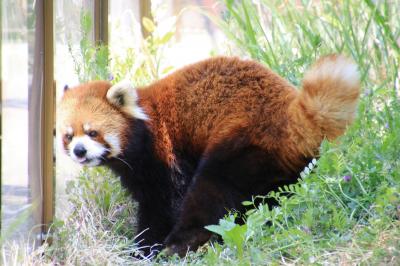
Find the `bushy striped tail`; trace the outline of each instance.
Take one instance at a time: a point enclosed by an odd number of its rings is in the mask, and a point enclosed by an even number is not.
[[[291,104],[289,113],[294,124],[291,128],[295,138],[302,141],[305,154],[312,154],[312,151],[318,148],[323,138],[331,140],[343,134],[347,126],[354,120],[356,112],[360,91],[360,79],[356,64],[351,60],[341,55],[329,55],[318,60],[306,73],[303,80],[303,87],[295,100]]]

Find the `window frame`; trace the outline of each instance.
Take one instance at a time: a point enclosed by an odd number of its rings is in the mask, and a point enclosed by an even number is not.
[[[30,135],[28,162],[32,160],[33,166],[28,172],[30,179],[35,180],[28,185],[34,197],[41,199],[33,214],[34,223],[41,226],[34,230],[38,233],[36,240],[38,240],[37,244],[47,240],[51,240],[51,235],[49,235],[50,226],[53,221],[55,213],[55,184],[56,180],[54,143],[56,120],[56,110],[55,105],[56,101],[55,60],[55,32],[54,27],[55,5],[53,0],[37,0],[34,12],[36,17],[35,40],[34,48],[35,64],[35,69],[34,73],[36,80],[32,82],[32,89],[38,90],[33,93],[39,93],[33,101],[41,106],[32,109],[40,111],[39,117],[38,126],[27,127]],[[93,33],[94,31],[93,40],[96,45],[108,45],[109,27],[108,23],[109,9],[109,0],[93,0]],[[3,83],[2,76],[2,43],[3,27],[2,23],[3,11],[2,5],[0,5],[0,102],[3,102],[3,98],[2,87]],[[139,0],[139,8],[140,20],[144,17],[151,18],[151,0]],[[2,151],[2,113],[0,110],[0,151]],[[142,21],[140,21],[141,29],[144,38],[148,36],[149,32],[143,27]],[[2,179],[1,175],[2,163],[0,159],[0,189],[2,188]],[[2,199],[0,190],[0,214],[2,210]],[[0,229],[2,221],[0,218]],[[28,113],[31,110],[29,106]]]
[[[54,26],[55,5],[53,0],[37,0],[35,6],[35,23],[34,64],[33,79],[31,85],[31,94],[29,97],[33,104],[38,106],[28,107],[28,116],[32,109],[40,112],[36,119],[40,121],[31,121],[31,126],[28,126],[29,141],[28,142],[28,164],[32,163],[28,171],[29,179],[34,181],[29,183],[30,192],[33,197],[39,199],[36,206],[32,215],[35,224],[40,226],[35,227],[34,231],[37,235],[35,244],[39,245],[45,241],[51,242],[51,232],[49,231],[55,215],[55,184],[56,180],[55,161],[55,148],[54,144],[56,120],[56,89],[54,57],[55,53],[55,33]],[[92,10],[94,15],[93,30],[94,34],[93,38],[96,45],[102,44],[107,46],[108,40],[108,0],[93,0]],[[2,40],[3,30],[2,24],[3,10],[2,5],[0,5],[0,102],[3,103],[2,86],[2,50],[3,44]],[[1,172],[2,166],[2,160],[0,160],[0,214],[2,210],[2,196],[1,198],[2,180]],[[2,110],[0,110],[0,151],[2,151]],[[31,98],[33,94],[36,94],[34,99]],[[0,229],[1,227],[2,219],[0,219]],[[32,126],[35,122],[37,125]]]
[[[94,43],[97,45],[107,45],[108,43],[108,19],[109,7],[108,0],[94,0],[93,10],[94,18],[93,17],[94,23]]]
[[[42,219],[42,241],[47,240],[46,236],[55,215],[55,182],[54,139],[56,111],[55,106],[55,96],[56,86],[54,76],[54,5],[52,0],[39,0],[38,4],[43,1],[43,54],[44,58],[43,73],[43,96],[42,103],[43,103],[41,116],[43,121],[41,130],[42,146],[42,166],[42,189],[43,193],[42,210],[43,214]],[[108,0],[94,0],[93,8],[94,20],[93,26],[94,36],[94,41],[96,45],[101,44],[106,45],[108,42]]]
[[[145,39],[146,38],[151,34],[144,26],[142,21],[144,17],[149,18],[147,19],[153,20],[151,10],[151,0],[139,0],[139,10],[140,24],[143,38]]]
[[[42,27],[43,33],[43,77],[42,100],[43,106],[40,107],[42,111],[41,116],[42,126],[41,124],[42,151],[42,155],[41,159],[43,192],[42,197],[42,225],[43,223],[42,233],[46,233],[49,229],[50,224],[53,220],[55,204],[54,203],[54,187],[55,173],[54,168],[55,164],[54,157],[54,146],[55,112],[55,92],[54,69],[54,8],[52,0],[39,0],[38,3],[42,2],[43,14],[43,23]]]

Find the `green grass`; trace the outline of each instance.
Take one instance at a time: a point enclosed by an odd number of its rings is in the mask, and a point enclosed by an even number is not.
[[[258,205],[246,215],[245,225],[234,224],[234,214],[230,214],[218,223],[207,228],[223,237],[224,244],[208,243],[195,253],[191,252],[184,258],[159,256],[152,264],[169,265],[181,264],[214,265],[337,264],[363,264],[400,265],[400,104],[399,100],[400,78],[400,21],[398,17],[400,6],[394,1],[355,0],[351,1],[321,1],[315,4],[311,1],[286,1],[262,0],[258,2],[225,0],[226,9],[223,20],[211,16],[232,42],[237,55],[251,57],[265,64],[300,87],[302,75],[312,62],[322,55],[332,53],[342,53],[351,57],[358,64],[362,79],[363,91],[356,120],[343,137],[333,143],[324,142],[321,147],[321,154],[316,163],[303,171],[302,177],[297,184],[285,187],[267,196],[275,198],[280,202],[280,206],[271,210],[265,205]],[[35,259],[41,263],[80,264],[96,265],[101,264],[125,265],[139,263],[128,255],[138,250],[134,243],[134,205],[108,171],[102,170],[87,172],[69,185],[70,202],[74,209],[67,218],[54,224],[54,238],[52,247],[42,247],[42,252],[28,256],[30,262]],[[252,205],[252,200],[243,204]]]

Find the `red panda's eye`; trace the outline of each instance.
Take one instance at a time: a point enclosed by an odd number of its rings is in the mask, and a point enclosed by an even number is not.
[[[91,137],[96,137],[98,135],[97,131],[91,130],[93,131],[91,131],[87,134]]]
[[[65,137],[68,141],[71,141],[73,137],[71,134],[66,134]]]

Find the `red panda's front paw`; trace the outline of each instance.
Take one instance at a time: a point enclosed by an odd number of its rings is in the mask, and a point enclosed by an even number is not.
[[[185,245],[183,246],[175,245],[170,245],[172,246],[167,246],[163,251],[163,253],[167,256],[173,256],[174,254],[178,254],[179,257],[184,257],[187,253],[189,249],[190,248]]]
[[[165,244],[166,247],[163,252],[168,256],[172,255],[177,254],[181,257],[183,257],[190,251],[196,251],[198,248],[209,240],[211,236],[211,232],[210,232],[203,228],[199,229],[195,229],[185,230],[177,230],[169,235],[166,239]]]
[[[180,257],[184,257],[190,249],[190,247],[187,242],[185,238],[182,238],[182,234],[177,235],[175,234],[170,234],[170,236],[166,238],[165,245],[166,247],[163,251],[164,254],[168,256],[172,256],[177,253]]]

